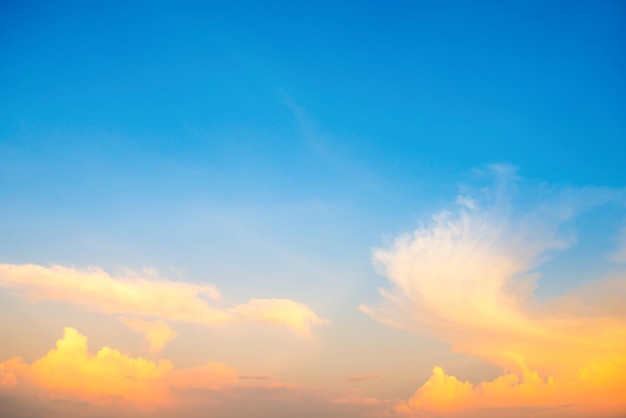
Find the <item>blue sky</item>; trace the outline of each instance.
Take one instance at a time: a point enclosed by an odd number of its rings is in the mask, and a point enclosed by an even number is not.
[[[451,354],[434,354],[443,349],[422,335],[412,337],[381,325],[357,309],[362,303],[372,307],[387,279],[371,265],[373,250],[390,246],[398,236],[413,230],[444,209],[455,211],[457,194],[499,181],[488,173],[491,163],[518,168],[520,191],[510,209],[523,215],[528,207],[567,207],[581,216],[558,220],[560,237],[570,236],[565,254],[540,264],[540,273],[555,278],[537,289],[538,298],[551,298],[593,278],[621,271],[621,264],[607,263],[607,255],[619,246],[619,229],[624,219],[626,175],[626,6],[621,1],[479,2],[444,1],[396,2],[167,2],[7,2],[0,5],[0,218],[0,263],[100,267],[109,272],[155,268],[168,280],[214,284],[232,303],[255,298],[288,298],[305,303],[334,324],[322,330],[321,347],[304,349],[295,364],[350,363],[341,372],[360,374],[359,357],[350,361],[350,344],[367,341],[373,348],[381,339],[399,360],[379,358],[378,369],[390,369],[396,383],[385,382],[385,396],[399,396],[427,378],[432,362],[418,366],[420,379],[401,374],[410,352],[422,348],[438,362],[449,361],[453,370],[481,379],[492,370]],[[57,336],[71,316],[58,305],[33,305],[47,336]],[[212,353],[230,361],[228,350],[243,336],[217,332],[226,342]],[[9,294],[0,294],[6,306],[3,315],[29,311]],[[287,376],[316,375],[309,366],[294,366]],[[89,336],[104,345],[114,331]],[[172,357],[180,356],[184,346],[173,341]],[[118,345],[132,352],[133,343],[120,339]],[[16,338],[20,330],[6,326],[3,330]],[[357,342],[345,341],[352,328]],[[282,355],[295,350],[288,341]],[[598,200],[587,208],[580,200]],[[548,215],[540,224],[549,230]]]
[[[157,223],[168,225],[168,209],[191,201],[227,206],[335,204],[361,222],[383,222],[367,239],[405,225],[439,199],[448,199],[464,172],[488,163],[501,162],[519,166],[524,176],[560,184],[623,186],[624,99],[623,6],[619,2],[483,3],[442,2],[396,3],[386,6],[354,4],[261,4],[234,2],[188,3],[181,6],[155,2],[98,6],[72,2],[59,5],[7,3],[3,14],[2,117],[2,186],[6,210],[31,211],[33,216],[79,217],[121,217],[128,221],[148,211]]]

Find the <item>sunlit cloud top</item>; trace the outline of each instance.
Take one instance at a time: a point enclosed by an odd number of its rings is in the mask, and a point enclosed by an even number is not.
[[[376,269],[390,281],[390,288],[379,290],[384,300],[379,305],[360,307],[364,312],[390,326],[425,332],[451,344],[453,350],[483,358],[510,372],[492,382],[485,382],[476,387],[446,375],[441,368],[435,368],[432,378],[409,401],[407,408],[454,412],[475,408],[574,405],[588,411],[601,406],[624,405],[619,394],[626,386],[626,318],[622,307],[609,302],[626,298],[626,277],[623,273],[611,278],[590,277],[584,292],[573,291],[551,301],[540,302],[532,294],[543,279],[534,270],[556,251],[565,249],[574,243],[573,235],[561,232],[562,224],[571,220],[582,211],[610,203],[621,205],[624,212],[624,191],[590,188],[583,189],[547,190],[542,185],[530,185],[501,167],[492,169],[496,181],[494,188],[478,190],[479,195],[458,199],[459,209],[436,214],[431,221],[413,232],[398,238],[390,248],[374,251]],[[537,206],[528,205],[526,199],[520,208],[515,202],[522,190],[543,198]]]
[[[138,277],[113,277],[97,267],[83,270],[60,266],[45,267],[34,265],[16,265],[0,264],[0,286],[16,290],[30,300],[43,300],[62,301],[89,311],[101,312],[107,314],[129,314],[149,317],[172,321],[190,322],[205,325],[228,324],[244,322],[254,322],[287,327],[299,334],[310,335],[310,326],[324,324],[329,322],[319,317],[306,305],[289,300],[279,299],[255,299],[228,309],[220,308],[218,304],[220,296],[216,289],[212,286],[169,281],[156,278],[149,279]],[[132,328],[145,328],[143,323],[128,320],[124,322]]]

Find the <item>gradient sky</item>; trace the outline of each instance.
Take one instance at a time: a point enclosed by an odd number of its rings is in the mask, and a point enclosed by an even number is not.
[[[622,1],[336,2],[52,2],[4,1],[0,6],[0,413],[7,417],[396,417],[618,417],[626,415],[626,114],[626,6]]]

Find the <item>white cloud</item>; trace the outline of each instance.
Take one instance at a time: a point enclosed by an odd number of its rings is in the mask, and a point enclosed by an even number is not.
[[[617,408],[626,408],[624,401],[617,401],[620,391],[626,390],[626,324],[623,308],[609,307],[615,300],[626,300],[626,274],[619,275],[610,282],[598,281],[587,284],[587,298],[576,292],[543,305],[533,297],[538,276],[532,271],[550,255],[575,243],[572,233],[565,233],[562,227],[579,213],[597,204],[623,199],[625,193],[602,188],[558,189],[522,181],[513,170],[496,167],[493,187],[479,189],[474,196],[480,209],[470,210],[464,204],[455,212],[443,212],[434,216],[431,222],[397,239],[391,247],[374,251],[373,258],[377,270],[389,280],[389,288],[379,290],[384,300],[375,306],[361,306],[361,310],[375,319],[390,326],[428,333],[452,345],[454,351],[480,357],[511,372],[491,382],[484,382],[476,386],[445,374],[441,368],[435,368],[433,375],[400,410],[410,415],[450,413],[476,408],[534,406],[551,406],[570,403],[585,408],[600,401]]]

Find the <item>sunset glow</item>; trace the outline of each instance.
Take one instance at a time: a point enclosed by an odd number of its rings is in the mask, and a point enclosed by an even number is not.
[[[624,418],[626,411],[626,3],[615,0],[596,2],[332,2],[164,1],[145,2],[2,2],[0,17],[0,418]]]

